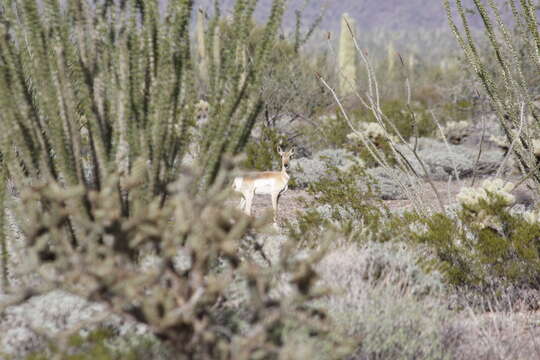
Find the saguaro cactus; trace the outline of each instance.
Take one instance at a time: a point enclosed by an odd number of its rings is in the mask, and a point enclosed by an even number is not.
[[[357,54],[351,33],[351,29],[356,37],[356,21],[346,13],[342,14],[341,27],[341,31],[339,45],[339,53],[338,58],[340,91],[342,96],[346,96],[352,93],[356,90],[358,65]]]
[[[392,41],[391,43],[391,40],[387,46],[387,71],[389,75],[393,74],[395,67],[397,52]]]
[[[197,56],[199,75],[201,79],[204,83],[208,83],[208,65],[209,67],[208,61],[206,41],[206,27],[205,23],[206,21],[206,17],[203,9],[198,9],[196,19],[196,34]]]

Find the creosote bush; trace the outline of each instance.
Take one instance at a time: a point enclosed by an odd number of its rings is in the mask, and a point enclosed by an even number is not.
[[[362,165],[357,162],[351,165],[346,169],[341,169],[328,163],[326,165],[328,169],[328,176],[308,186],[307,192],[314,197],[316,206],[298,215],[297,220],[287,222],[288,235],[301,246],[314,247],[320,245],[320,231],[329,230],[342,235],[351,240],[364,238],[365,228],[377,233],[380,228],[382,218],[388,215],[388,211],[371,190],[373,179],[359,184],[359,179],[370,179]]]
[[[350,129],[338,111],[317,117],[317,125],[307,130],[310,131],[309,135],[316,144],[324,145],[324,148],[343,148],[347,143],[347,136],[350,132]]]
[[[260,87],[262,104],[262,110],[257,118],[252,135],[246,146],[247,160],[243,165],[248,169],[261,170],[270,170],[279,159],[275,154],[275,149],[279,141],[296,147],[298,155],[305,156],[311,153],[313,144],[316,140],[309,136],[314,130],[315,116],[332,103],[325,90],[313,75],[316,72],[330,73],[328,55],[324,52],[318,52],[314,53],[304,48],[305,43],[310,39],[318,24],[317,20],[304,31],[297,23],[294,36],[285,36],[277,39],[269,56],[268,62],[273,65],[263,71]],[[248,45],[245,52],[250,56],[261,39],[261,29],[256,26],[247,39]],[[229,31],[235,27],[228,26]],[[301,12],[296,14],[301,17]]]
[[[394,125],[402,136],[406,139],[416,136],[424,137],[432,135],[436,129],[436,125],[428,112],[427,107],[420,103],[408,104],[401,100],[387,100],[380,103],[381,110]],[[376,120],[371,112],[366,109],[362,108],[355,111],[351,111],[351,115],[357,122],[375,122]],[[390,135],[395,136],[397,135],[393,129],[389,128]]]
[[[281,159],[276,149],[281,145],[287,148],[285,144],[286,139],[274,129],[266,126],[262,126],[260,137],[257,139],[254,138],[247,143],[245,150],[246,158],[242,165],[245,169],[264,171],[267,171],[280,168],[281,164]]]
[[[424,244],[432,248],[442,265],[450,283],[459,286],[474,286],[478,288],[501,287],[509,285],[536,289],[540,288],[540,226],[533,212],[517,213],[510,210],[515,201],[514,196],[507,191],[514,185],[505,183],[501,180],[486,180],[480,188],[464,188],[457,197],[461,205],[455,216],[440,213],[427,217],[421,217],[414,214],[406,214],[391,221],[389,225],[409,241]]]

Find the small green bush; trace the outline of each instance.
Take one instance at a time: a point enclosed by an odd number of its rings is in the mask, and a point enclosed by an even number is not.
[[[97,328],[85,335],[77,333],[68,337],[65,347],[55,343],[51,342],[46,350],[31,354],[26,357],[26,360],[45,360],[53,358],[61,360],[139,360],[153,358],[157,355],[156,350],[156,346],[161,346],[162,350],[166,349],[164,344],[159,344],[157,340],[142,336],[136,335],[132,335],[123,337],[117,336],[111,328]]]
[[[261,135],[259,139],[251,138],[245,149],[246,157],[241,166],[246,169],[264,171],[280,169],[281,164],[281,160],[279,155],[276,150],[280,144],[282,144],[286,141],[283,135],[281,135],[273,128],[261,126]]]
[[[434,123],[428,110],[424,105],[418,102],[408,105],[403,100],[381,100],[381,111],[394,125],[402,136],[406,139],[416,135],[423,137],[427,137],[432,135],[436,129],[436,124]],[[351,114],[355,121],[362,122],[374,122],[375,119],[371,111],[362,108],[351,111]],[[388,127],[390,135],[397,135],[392,127]]]
[[[310,126],[306,126],[303,132],[310,143],[314,151],[317,151],[330,148],[344,148],[348,141],[347,136],[351,131],[351,130],[340,111],[336,111],[328,114],[320,115],[316,116],[315,124]]]
[[[310,209],[299,215],[294,222],[288,221],[287,226],[289,236],[304,246],[317,246],[320,242],[321,231],[330,230],[351,239],[359,239],[359,235],[367,229],[374,232],[379,232],[382,218],[388,215],[388,211],[380,200],[372,193],[371,186],[372,182],[362,166],[358,162],[345,170],[340,169],[327,163],[328,171],[332,176],[326,177],[317,182],[309,185],[307,191],[315,200]],[[369,181],[359,184],[360,179]]]
[[[509,210],[513,200],[513,196],[500,190],[489,189],[489,184],[485,183],[484,187],[461,192],[459,198],[461,205],[454,216],[440,213],[427,217],[409,213],[392,219],[386,228],[393,229],[393,233],[416,243],[424,244],[432,248],[437,257],[442,263],[449,282],[457,286],[485,287],[490,286],[521,286],[536,289],[540,288],[540,225],[537,212],[516,213]]]
[[[369,168],[380,166],[379,162],[372,156],[371,151],[367,149],[359,138],[354,134],[349,136],[349,142],[346,146],[346,149],[357,155],[360,160],[364,162],[365,166]],[[377,149],[380,155],[384,157],[388,165],[392,166],[396,164],[397,162],[393,152],[391,143],[387,137],[383,135],[373,137],[366,134]]]

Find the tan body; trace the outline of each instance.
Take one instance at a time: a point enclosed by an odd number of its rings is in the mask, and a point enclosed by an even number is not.
[[[287,172],[289,161],[294,153],[294,148],[285,153],[280,149],[278,149],[282,162],[282,167],[281,171],[270,171],[249,173],[243,176],[235,177],[233,184],[233,189],[241,194],[242,198],[240,203],[240,207],[247,215],[251,215],[251,208],[254,195],[259,194],[263,195],[267,194],[271,195],[272,204],[274,212],[274,221],[277,222],[278,204],[280,196],[288,189],[288,182],[290,177]]]

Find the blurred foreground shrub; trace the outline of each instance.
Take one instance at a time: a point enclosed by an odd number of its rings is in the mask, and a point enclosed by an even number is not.
[[[66,348],[62,349],[58,344],[51,343],[48,348],[38,353],[33,353],[27,356],[24,360],[46,360],[52,358],[66,360],[106,360],[123,359],[127,360],[158,359],[166,359],[165,350],[159,356],[155,349],[158,344],[155,340],[147,339],[140,336],[133,336],[129,339],[116,336],[112,330],[105,328],[101,328],[92,331],[84,335],[75,334],[70,336],[67,340]]]
[[[183,155],[188,151],[196,108],[195,72],[190,51],[190,22],[193,0],[170,1],[162,17],[158,1],[99,2],[73,1],[68,2],[27,0],[4,2],[0,10],[0,156],[2,194],[7,179],[13,180],[22,197],[17,210],[19,223],[26,239],[27,268],[18,270],[40,275],[39,285],[15,290],[14,302],[23,301],[34,295],[61,288],[91,302],[103,303],[108,311],[146,325],[150,334],[174,348],[177,359],[243,359],[277,357],[284,351],[312,351],[301,342],[287,348],[288,333],[294,330],[318,339],[319,344],[335,344],[327,317],[304,304],[318,296],[313,287],[316,274],[311,268],[317,258],[297,260],[285,250],[276,267],[261,268],[239,249],[266,222],[244,216],[226,203],[231,194],[229,183],[233,164],[226,155],[240,153],[262,108],[260,75],[269,68],[268,56],[278,33],[285,1],[273,0],[267,23],[259,29],[260,40],[253,46],[249,63],[241,60],[253,23],[254,2],[237,1],[231,16],[233,25],[226,45],[207,56],[209,115],[201,131],[198,159],[191,170],[182,165]],[[240,278],[246,283],[245,300],[240,308],[228,304],[225,289]],[[220,16],[218,9],[209,23],[203,42],[211,49]],[[286,276],[289,292],[277,297],[275,277]],[[141,260],[151,255],[155,259],[152,266],[142,266]],[[339,351],[329,357],[339,358]]]
[[[223,203],[230,196],[229,179],[225,171],[219,173],[216,182],[205,194],[196,196],[199,174],[184,174],[178,182],[170,186],[170,199],[161,207],[159,197],[147,203],[142,199],[133,202],[138,211],[134,217],[123,216],[117,190],[120,180],[132,190],[145,186],[140,177],[132,176],[121,180],[114,176],[108,179],[102,191],[85,191],[83,187],[63,188],[53,183],[33,186],[23,192],[21,208],[28,220],[23,229],[28,241],[28,271],[41,274],[43,287],[29,289],[33,294],[58,286],[83,298],[106,305],[106,310],[147,325],[150,333],[174,349],[179,358],[250,359],[257,354],[265,356],[291,350],[285,345],[287,333],[310,333],[318,338],[318,343],[341,348],[338,340],[332,336],[329,320],[314,308],[305,306],[305,302],[317,299],[319,295],[315,287],[316,273],[312,268],[318,257],[300,260],[291,255],[290,246],[284,249],[276,267],[261,267],[247,257],[242,256],[241,243],[265,222],[246,217]],[[228,303],[232,284],[240,280],[245,284],[241,303]],[[80,241],[76,248],[67,238],[66,218],[71,218]],[[77,209],[82,198],[88,198],[91,221]],[[150,254],[154,259],[149,266],[141,266],[140,255]],[[286,275],[286,283],[277,283],[272,279]],[[298,349],[309,352],[310,348],[298,343]],[[278,286],[288,288],[287,292],[280,291]],[[40,204],[47,204],[46,212]]]

